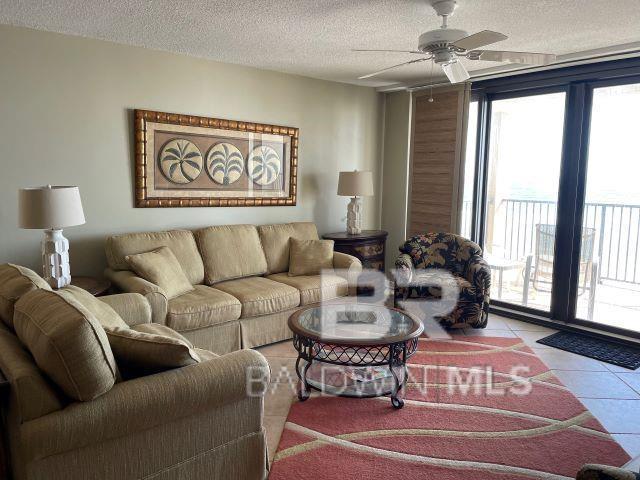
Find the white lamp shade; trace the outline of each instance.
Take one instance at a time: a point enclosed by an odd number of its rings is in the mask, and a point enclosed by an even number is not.
[[[47,187],[25,188],[19,190],[19,227],[26,229],[60,229],[67,227],[84,224],[85,220],[79,190],[77,186],[45,186]]]
[[[373,196],[373,177],[371,171],[345,171],[339,173],[338,195],[343,196],[357,197],[358,196]]]

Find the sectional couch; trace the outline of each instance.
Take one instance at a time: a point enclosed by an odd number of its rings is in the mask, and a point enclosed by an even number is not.
[[[318,275],[289,276],[289,242],[292,237],[302,240],[314,240],[319,238],[314,223],[301,222],[274,225],[223,225],[194,230],[181,230],[113,235],[106,240],[106,252],[108,267],[105,274],[117,288],[125,292],[139,293],[148,300],[152,308],[153,322],[167,325],[189,339],[195,346],[221,354],[244,348],[250,348],[292,338],[286,322],[290,314],[301,306],[346,295],[354,291],[362,265],[357,258],[335,251],[332,264],[336,271]],[[136,275],[126,261],[126,256],[149,251],[166,245],[174,252],[194,290],[170,299],[161,288]]]
[[[199,363],[126,380],[115,374],[105,391],[89,398],[75,399],[57,381],[52,372],[71,377],[76,388],[86,390],[91,382],[79,380],[104,376],[99,367],[113,354],[109,345],[96,339],[105,338],[101,319],[92,313],[109,305],[132,329],[151,322],[151,310],[147,301],[139,294],[119,294],[86,301],[89,294],[73,286],[53,292],[45,281],[29,269],[13,265],[0,265],[0,368],[10,383],[7,405],[1,405],[0,444],[8,443],[10,469],[14,480],[76,480],[95,479],[116,480],[142,478],[150,480],[222,478],[264,479],[267,471],[265,435],[263,425],[263,395],[247,388],[247,372],[261,370],[264,382],[269,382],[268,365],[262,354],[252,350],[238,351],[221,356],[197,348]],[[39,337],[29,348],[22,342],[26,325],[32,325],[33,317],[39,317],[38,331],[30,330]],[[83,328],[66,329],[52,341],[52,332],[80,319],[83,315]],[[55,342],[56,353],[43,358],[42,351]],[[117,359],[117,370],[124,365]]]

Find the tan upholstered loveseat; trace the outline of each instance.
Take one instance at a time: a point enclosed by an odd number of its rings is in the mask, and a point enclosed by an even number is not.
[[[318,232],[314,223],[301,222],[275,225],[226,225],[209,227],[193,231],[185,230],[126,234],[108,237],[106,244],[106,254],[109,267],[104,273],[120,290],[143,294],[152,306],[154,322],[164,324],[181,333],[196,346],[221,354],[244,348],[251,348],[291,338],[291,333],[287,326],[287,319],[299,306],[347,295],[356,282],[362,267],[359,259],[342,253],[334,253],[333,268],[343,270],[340,274],[330,273],[322,275],[289,276],[289,242],[291,237],[303,240],[318,239]],[[124,257],[156,249],[162,246],[170,247],[195,290],[171,299],[157,286],[137,276],[131,271]]]
[[[0,269],[0,368],[10,383],[8,405],[2,405],[7,428],[1,433],[9,438],[10,466],[15,480],[154,479],[263,479],[266,472],[266,449],[262,423],[264,397],[247,392],[247,371],[259,369],[268,382],[268,366],[263,356],[251,349],[219,356],[197,349],[201,363],[115,383],[107,392],[89,401],[74,401],[38,367],[34,358],[15,333],[23,320],[28,312],[43,311],[46,320],[55,325],[64,320],[45,298],[56,298],[46,282],[27,269],[4,264]],[[151,322],[151,310],[147,301],[139,294],[122,294],[100,298],[109,305],[131,326]],[[84,363],[75,367],[92,368]],[[56,364],[57,359],[52,357],[50,365]]]

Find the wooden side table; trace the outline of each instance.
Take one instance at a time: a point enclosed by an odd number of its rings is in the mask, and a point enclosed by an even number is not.
[[[71,280],[71,284],[87,291],[96,297],[106,295],[109,291],[111,287],[111,282],[105,278],[101,278],[84,276],[72,276]]]
[[[351,235],[345,232],[339,232],[322,235],[324,239],[334,240],[334,251],[340,252],[354,256],[362,262],[363,268],[368,269],[376,269],[382,272],[385,272],[385,248],[388,232],[380,230],[365,230],[358,234]]]

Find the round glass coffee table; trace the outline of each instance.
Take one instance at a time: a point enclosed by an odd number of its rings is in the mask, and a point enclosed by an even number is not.
[[[400,395],[407,380],[407,359],[416,351],[419,337],[423,330],[422,323],[401,310],[378,305],[345,303],[341,304],[322,304],[310,306],[293,313],[289,319],[288,324],[294,335],[293,342],[298,353],[296,372],[299,378],[298,387],[298,398],[303,401],[309,398],[311,388],[330,394],[360,398],[390,395],[392,406],[399,409],[405,404]]]

